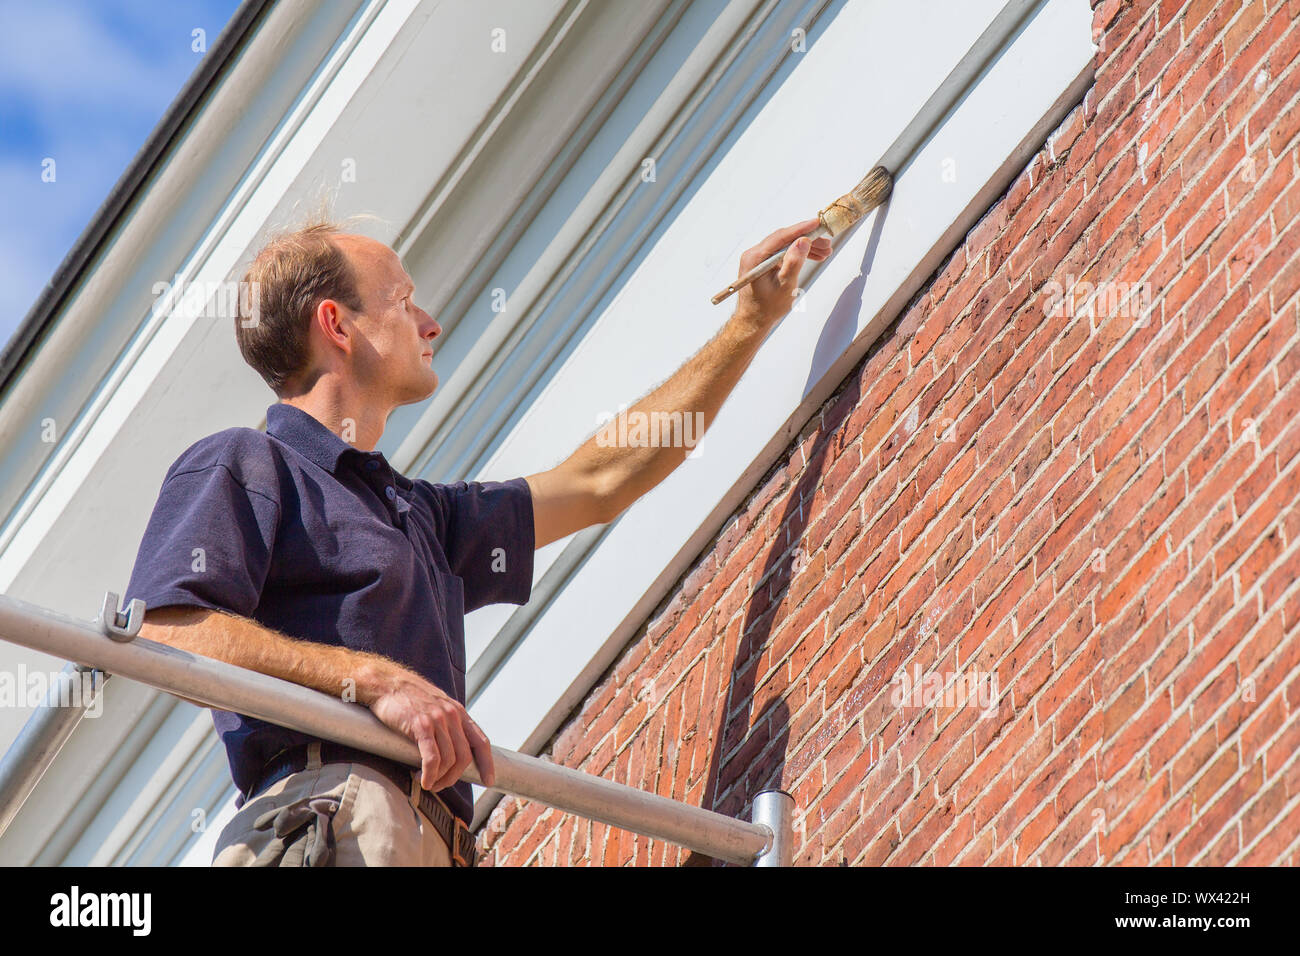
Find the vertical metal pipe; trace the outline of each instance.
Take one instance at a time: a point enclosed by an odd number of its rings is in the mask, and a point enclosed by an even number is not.
[[[762,791],[754,797],[751,815],[752,822],[765,827],[771,832],[772,838],[767,847],[759,853],[753,865],[761,867],[788,867],[793,865],[793,817],[794,799],[789,793],[776,789]]]
[[[84,699],[87,683],[93,683],[93,694],[102,693],[102,684],[107,675],[79,664],[69,663],[61,670],[49,689],[45,704],[35,709],[13,743],[0,760],[0,835],[4,832],[80,722],[93,700]]]

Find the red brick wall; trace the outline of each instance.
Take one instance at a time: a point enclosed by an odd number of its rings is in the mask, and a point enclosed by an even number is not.
[[[1295,864],[1300,843],[1300,673],[1297,482],[1300,460],[1298,169],[1300,0],[1104,0],[1095,7],[1096,85],[826,405],[552,742],[549,759],[745,819],[753,793],[777,785],[795,795],[797,864]],[[505,797],[479,837],[491,864],[709,865],[707,857]],[[951,700],[894,699],[902,668],[933,680],[958,672],[997,690],[988,711]]]

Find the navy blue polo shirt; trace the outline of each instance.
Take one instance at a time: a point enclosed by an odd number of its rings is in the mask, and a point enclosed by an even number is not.
[[[192,444],[168,469],[139,549],[124,601],[139,598],[150,608],[178,605],[212,608],[237,614],[295,638],[384,654],[417,672],[458,701],[465,704],[464,613],[492,603],[525,604],[531,593],[535,539],[531,493],[524,479],[436,484],[399,475],[380,452],[364,452],[350,445],[307,412],[279,402],[268,409],[266,432],[240,427],[226,429]],[[213,709],[214,724],[226,748],[235,786],[246,793],[265,764],[282,749],[319,739],[246,716]],[[438,793],[467,824],[472,817],[471,784],[461,781]]]

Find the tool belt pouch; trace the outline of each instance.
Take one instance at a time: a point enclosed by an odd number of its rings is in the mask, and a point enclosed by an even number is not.
[[[267,811],[255,820],[253,825],[256,830],[273,830],[274,838],[258,855],[253,865],[272,867],[318,867],[335,865],[335,845],[332,820],[340,805],[339,800],[325,797],[308,797],[285,806]]]

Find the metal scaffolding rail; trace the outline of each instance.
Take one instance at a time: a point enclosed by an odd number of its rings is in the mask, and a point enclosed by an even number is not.
[[[241,713],[419,767],[420,755],[414,742],[383,724],[368,709],[297,684],[137,637],[144,614],[143,602],[133,600],[126,615],[117,610],[118,596],[107,593],[99,622],[89,622],[0,595],[0,639],[74,662],[60,676],[66,681],[91,668],[105,675],[116,674],[211,707]],[[792,796],[780,790],[765,790],[754,796],[752,822],[743,821],[494,746],[495,789],[740,865],[791,866]],[[47,704],[34,714],[0,764],[0,836],[80,721],[87,700],[78,707],[60,706],[55,687]],[[483,785],[475,765],[471,763],[460,779]]]

